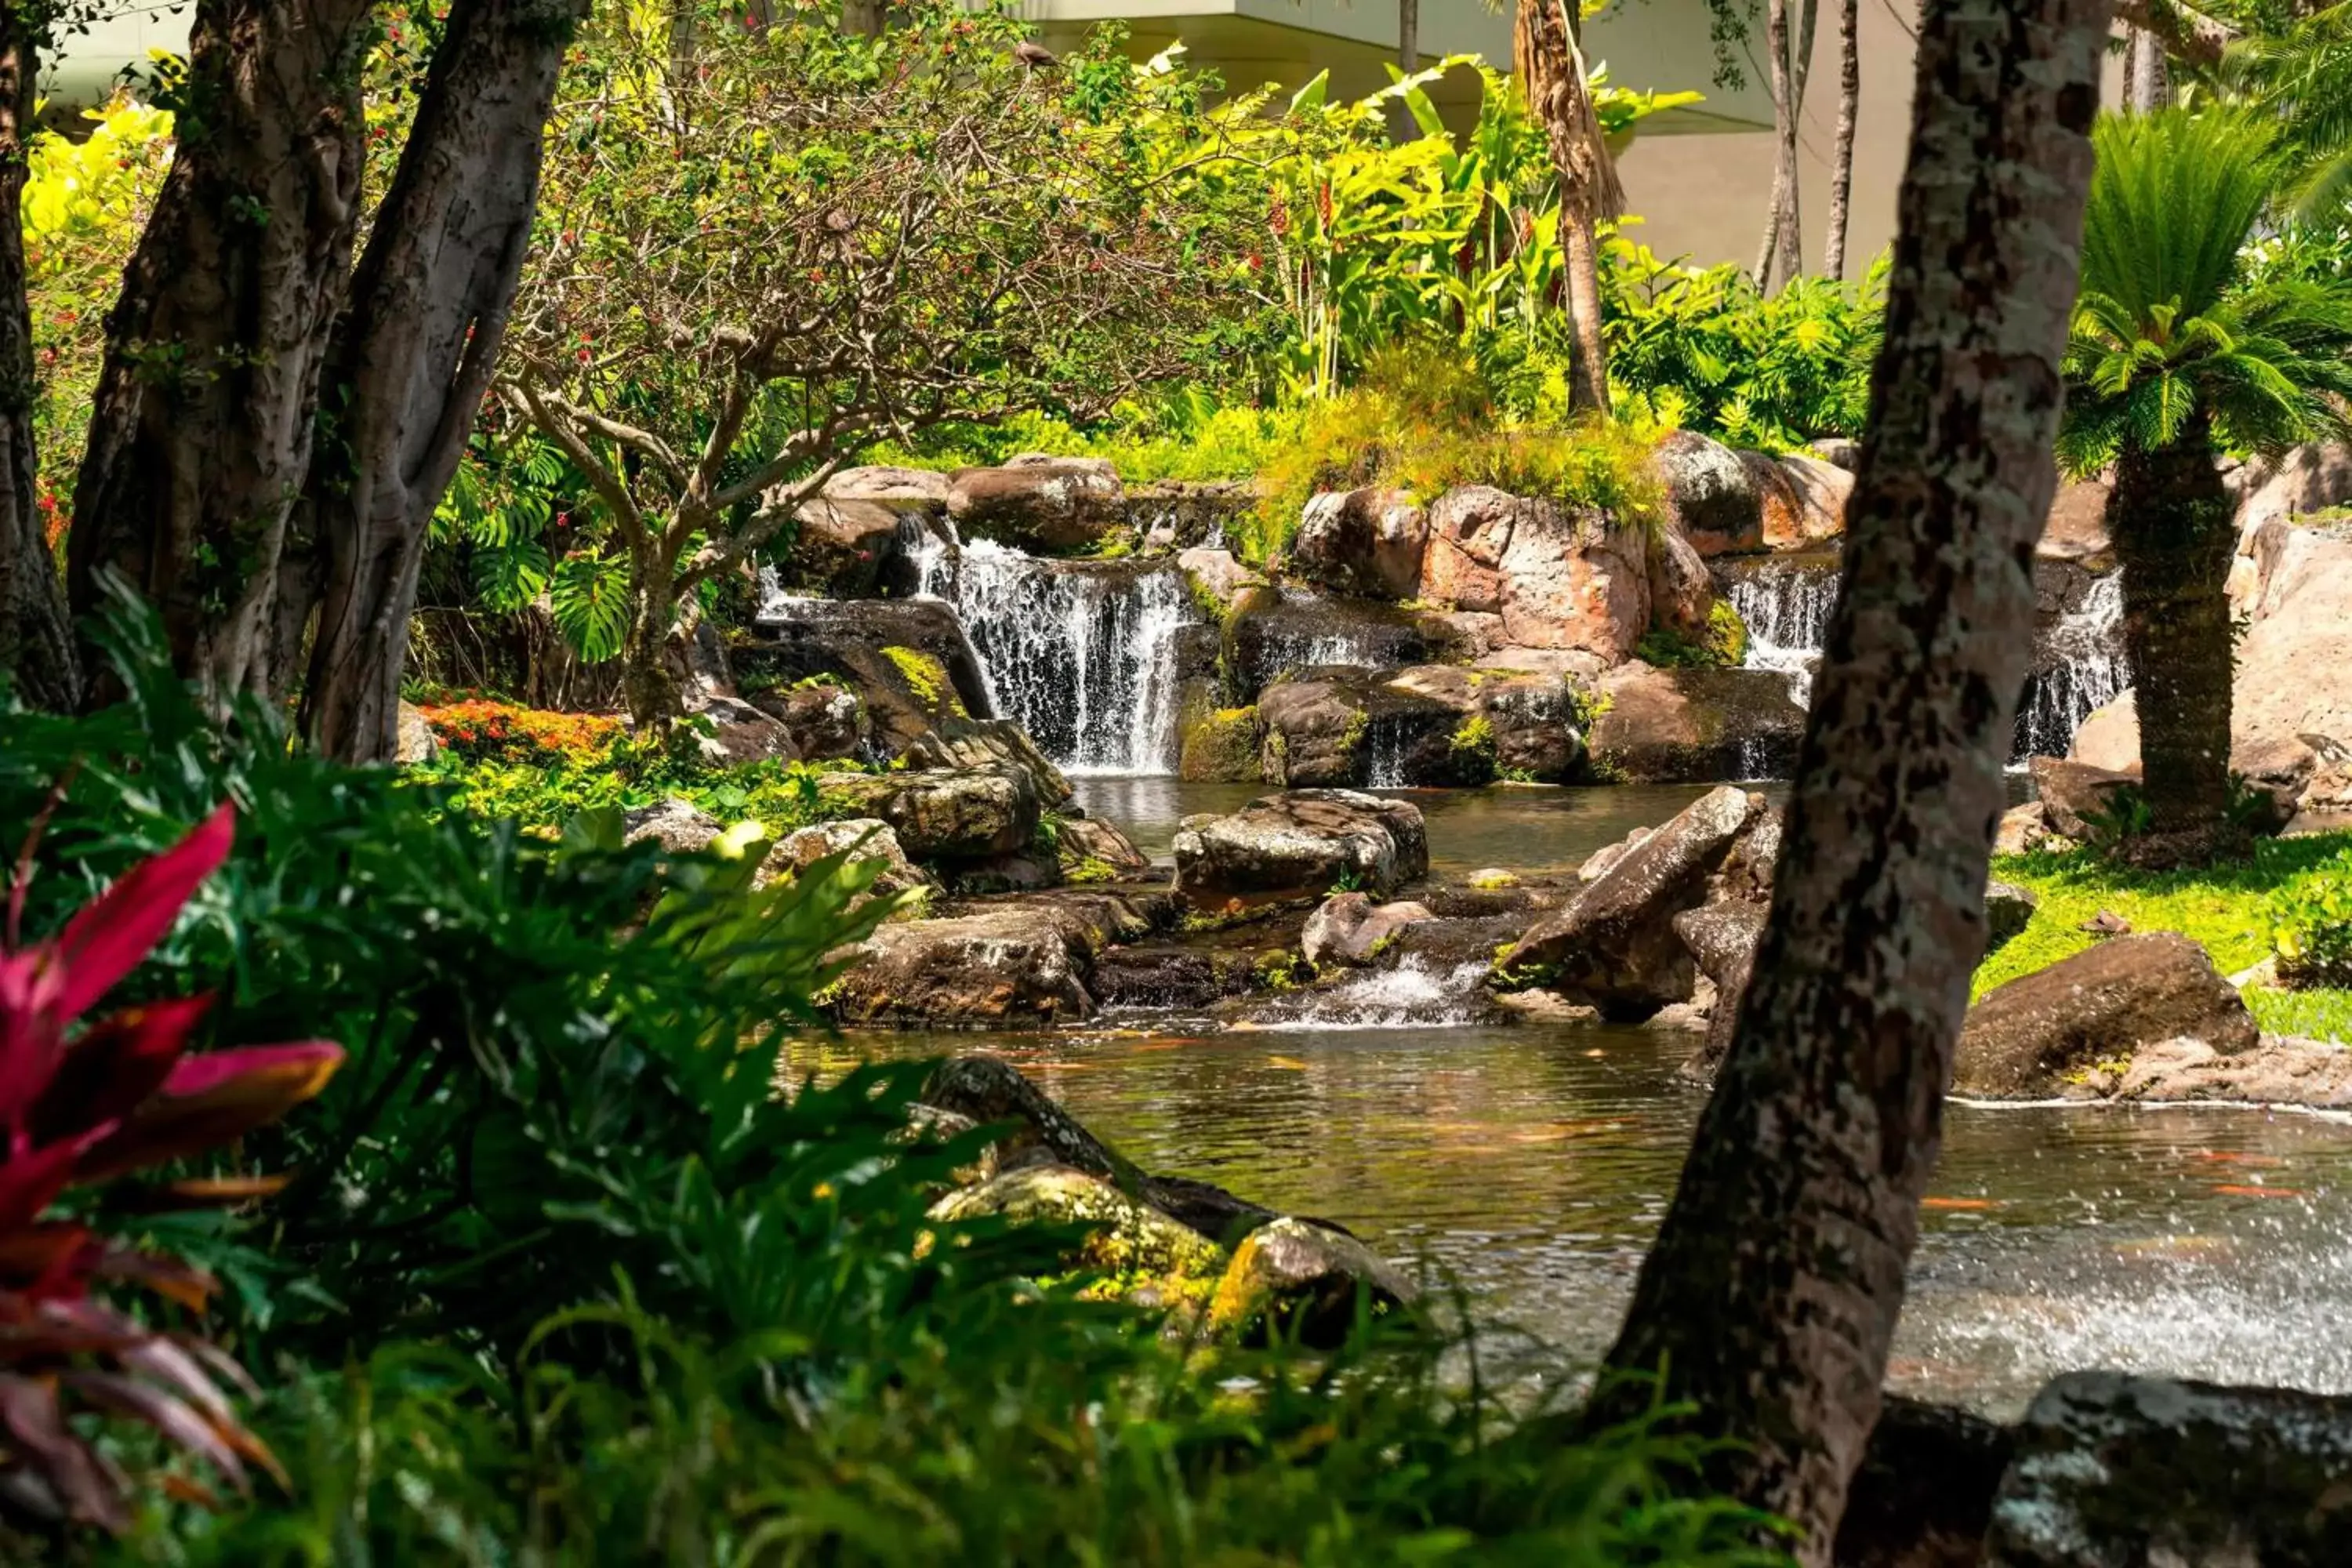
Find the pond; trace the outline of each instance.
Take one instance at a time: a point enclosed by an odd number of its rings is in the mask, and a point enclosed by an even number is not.
[[[1589,1365],[1604,1351],[1674,1185],[1701,1099],[1673,1079],[1692,1035],[1601,1026],[1485,1026],[1409,974],[1374,976],[1268,1028],[1173,1014],[1108,1015],[1074,1028],[1018,1036],[855,1036],[851,1051],[895,1056],[986,1047],[1011,1058],[1088,1125],[1151,1170],[1205,1178],[1270,1206],[1340,1221],[1388,1253],[1458,1280],[1482,1316],[1528,1330],[1572,1365]],[[2051,1373],[2089,1366],[2352,1392],[2352,1337],[2343,1333],[2343,1303],[2352,1300],[2352,1125],[2318,1115],[2226,1109],[1961,1105],[1953,1105],[1890,1376],[1895,1387],[2011,1416]],[[1483,866],[1565,868],[1634,826],[1659,823],[1700,792],[1695,787],[1421,793],[1436,870],[1457,874]],[[1089,778],[1081,797],[1160,856],[1184,812],[1230,809],[1264,788]]]

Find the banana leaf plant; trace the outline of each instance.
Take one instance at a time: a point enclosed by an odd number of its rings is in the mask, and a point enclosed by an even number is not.
[[[0,951],[0,1506],[31,1521],[127,1527],[131,1479],[75,1416],[87,1414],[144,1425],[240,1491],[249,1490],[248,1465],[278,1473],[269,1451],[238,1422],[224,1384],[255,1392],[237,1363],[196,1332],[162,1328],[114,1299],[116,1290],[135,1289],[194,1314],[202,1312],[215,1281],[184,1260],[121,1242],[81,1219],[80,1191],[218,1150],[317,1093],[343,1059],[341,1047],[321,1040],[190,1054],[188,1047],[210,998],[170,998],[89,1016],[169,931],[186,900],[226,857],[234,837],[234,809],[226,804],[173,847],[137,867],[79,911],[53,939],[26,944],[19,932],[34,850],[28,840],[12,879]],[[162,1177],[107,1195],[131,1207],[175,1208],[237,1203],[275,1191],[273,1178]],[[176,1476],[170,1484],[182,1495],[210,1496]]]

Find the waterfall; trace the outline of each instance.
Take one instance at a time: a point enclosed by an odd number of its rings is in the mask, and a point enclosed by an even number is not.
[[[1368,716],[1362,743],[1366,750],[1366,773],[1364,787],[1378,789],[1407,787],[1404,773],[1405,743],[1408,726],[1403,714]]]
[[[2120,573],[2111,572],[2095,580],[2077,608],[2059,617],[2045,635],[2019,706],[2012,756],[2019,761],[2033,755],[2063,756],[2070,750],[2075,731],[2089,713],[2115,700],[2130,683],[2122,638],[2123,596]]]
[[[1727,596],[1747,627],[1746,668],[1778,670],[1788,679],[1792,699],[1801,707],[1809,705],[1811,679],[1822,649],[1838,588],[1839,574],[1833,563],[1825,567],[1817,562],[1785,563],[1769,563],[1740,574],[1727,584]]]
[[[909,545],[919,591],[951,603],[974,647],[994,710],[1019,721],[1056,765],[1072,773],[1164,773],[1173,771],[1178,726],[1178,634],[1195,617],[1177,570],[1109,571],[1044,561],[992,542],[974,541],[960,549],[926,529]]]

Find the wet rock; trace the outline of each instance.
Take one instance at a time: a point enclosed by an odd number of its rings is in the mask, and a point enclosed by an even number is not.
[[[439,752],[439,745],[429,723],[417,707],[402,699],[397,704],[395,728],[395,762],[404,766],[430,761]]]
[[[887,925],[856,950],[851,968],[829,990],[824,1000],[838,1021],[848,1025],[961,1028],[1024,1027],[1086,1016],[1094,1009],[1084,978],[1091,958],[1071,928],[1045,910],[1009,908],[951,918]]]
[[[900,510],[875,500],[820,498],[801,504],[793,512],[796,536],[779,571],[787,586],[803,588],[826,597],[844,599],[868,597],[877,590],[887,563],[899,548]]]
[[[1751,978],[1755,953],[1769,917],[1769,909],[1761,902],[1730,901],[1687,910],[1675,917],[1672,929],[1695,958],[1703,977],[1715,987],[1715,1003],[1707,1022],[1707,1036],[1700,1050],[1682,1064],[1677,1076],[1686,1082],[1710,1083],[1730,1047],[1743,994]]]
[[[2061,759],[2038,757],[2030,760],[2029,770],[2050,826],[2064,837],[2078,840],[2092,837],[2095,823],[2114,811],[2114,798],[2120,786],[2137,784],[2137,770],[2129,773],[2110,771]]]
[[[885,895],[933,887],[932,879],[908,859],[892,828],[877,818],[856,818],[814,824],[790,833],[770,852],[765,868],[772,873],[797,872],[829,856],[846,854],[852,862],[880,861],[883,866],[870,891]]]
[[[1725,856],[1721,868],[1709,880],[1709,902],[1731,900],[1767,904],[1770,900],[1783,829],[1783,815],[1779,807],[1768,805],[1755,813]]]
[[[2029,889],[1993,879],[1987,884],[1985,901],[1988,932],[1986,952],[1990,954],[2024,931],[2038,906],[2038,897]]]
[[[1127,489],[1127,510],[1131,525],[1140,533],[1142,549],[1154,553],[1213,545],[1233,523],[1257,509],[1259,497],[1254,485],[1246,481],[1188,481],[1169,479],[1148,482]]]
[[[707,849],[726,829],[726,825],[681,797],[671,796],[649,805],[627,809],[623,815],[625,842],[632,845],[648,840],[656,842],[672,854],[692,854]]]
[[[2204,1041],[2186,1038],[2162,1041],[2141,1047],[2120,1070],[2095,1068],[2069,1089],[2084,1097],[2145,1102],[2215,1101],[2342,1109],[2352,1106],[2352,1052],[2338,1045],[2294,1037],[2266,1036],[2253,1048],[2225,1055]]]
[[[1261,691],[1256,720],[1263,737],[1258,765],[1266,781],[1296,787],[1472,784],[1487,782],[1496,769],[1490,734],[1485,753],[1467,757],[1454,741],[1468,718],[1442,700],[1358,671],[1318,669],[1277,680]]]
[[[1056,832],[1060,858],[1065,874],[1079,880],[1093,879],[1106,874],[1128,876],[1148,871],[1150,862],[1120,828],[1109,822],[1093,817],[1066,817],[1057,822]]]
[[[1368,672],[1438,661],[1449,653],[1451,632],[1441,617],[1412,613],[1392,605],[1269,589],[1244,589],[1224,621],[1222,660],[1228,676],[1230,696],[1240,701],[1256,702],[1265,687],[1286,672],[1345,666]]]
[[[1740,668],[1656,668],[1636,659],[1609,672],[1599,681],[1605,705],[1586,737],[1592,764],[1602,775],[1630,782],[1687,782],[1785,777],[1792,773],[1806,717],[1791,698],[1786,679],[1774,670]]]
[[[796,753],[805,761],[850,759],[863,753],[869,737],[865,710],[856,692],[845,684],[830,682],[768,691],[751,698],[751,704],[781,722]]]
[[[1257,782],[1264,778],[1261,759],[1262,739],[1256,706],[1223,710],[1203,702],[1183,719],[1180,734],[1179,777],[1191,782]]]
[[[1025,1163],[1024,1152],[1041,1148],[1055,1161],[1110,1183],[1213,1241],[1226,1241],[1276,1218],[1271,1212],[1209,1184],[1183,1177],[1151,1177],[1098,1139],[1002,1058],[975,1053],[950,1058],[935,1070],[920,1096],[923,1102],[967,1117],[982,1126],[1009,1125],[1013,1130],[996,1147],[1004,1164]]]
[[[1003,1171],[982,1184],[950,1194],[930,1208],[929,1217],[945,1223],[996,1216],[1018,1223],[1084,1226],[1089,1233],[1068,1260],[1075,1267],[1104,1271],[1121,1295],[1139,1288],[1151,1288],[1162,1305],[1192,1297],[1204,1299],[1221,1277],[1227,1260],[1222,1248],[1196,1231],[1130,1197],[1103,1177],[1063,1164],[1032,1164]]]
[[[1030,792],[1045,810],[1060,808],[1072,799],[1075,792],[1060,771],[1039,749],[1017,722],[1008,720],[977,721],[950,719],[908,745],[903,757],[908,768],[940,771],[1013,771],[1026,775]]]
[[[1363,762],[1359,750],[1368,724],[1360,694],[1341,679],[1286,678],[1265,688],[1255,710],[1262,741],[1257,770],[1272,783],[1302,786],[1345,786],[1362,782]]]
[[[1649,625],[1650,606],[1645,531],[1595,509],[1573,508],[1541,500],[1524,502],[1501,559],[1500,612],[1508,641],[1521,647],[1580,648],[1612,662],[1628,658]]]
[[[1217,908],[1234,900],[1250,902],[1323,896],[1339,885],[1381,896],[1427,873],[1427,842],[1422,813],[1411,804],[1344,790],[1309,789],[1262,796],[1231,816],[1186,818],[1174,839],[1177,892],[1195,908]]]
[[[1588,884],[1597,880],[1621,859],[1650,837],[1656,829],[1649,827],[1635,827],[1622,839],[1593,851],[1578,868],[1577,875],[1580,882]]]
[[[1674,918],[1703,902],[1709,876],[1763,801],[1729,786],[1710,792],[1615,861],[1563,909],[1537,921],[1496,963],[1497,969],[1591,1003],[1610,1016],[1637,1018],[1691,995],[1694,978],[1691,952],[1674,930]]]
[[[1738,453],[1703,436],[1681,430],[1664,437],[1653,453],[1649,467],[1662,487],[1670,528],[1689,542],[1701,556],[1751,552],[1764,548],[1762,511],[1754,476]]]
[[[1266,578],[1239,562],[1225,549],[1196,547],[1183,551],[1178,557],[1178,564],[1197,604],[1221,619],[1246,589],[1266,587]]]
[[[2038,560],[2065,562],[2092,572],[2103,572],[2113,567],[2113,551],[2106,526],[2105,511],[2112,487],[2103,480],[2067,482],[2058,489],[2037,546]]]
[[[963,539],[987,539],[1040,555],[1069,554],[1090,548],[1127,523],[1125,491],[1113,467],[1104,460],[1024,455],[999,468],[961,468],[951,475],[947,507]]]
[[[1302,952],[1308,963],[1318,969],[1365,964],[1396,940],[1408,926],[1435,918],[1425,905],[1416,902],[1377,904],[1362,892],[1345,892],[1329,897],[1309,917],[1302,932]]]
[[[713,767],[738,766],[768,760],[797,760],[798,754],[786,726],[747,702],[730,697],[710,697],[689,718],[688,731],[702,762]]]
[[[2226,1056],[2250,1050],[2258,1043],[2256,1026],[2242,1001],[2197,943],[2174,932],[2116,937],[1995,989],[1970,1008],[1958,1044],[1954,1091],[1980,1097],[2036,1099],[2058,1096],[2099,1064],[2127,1061],[2143,1047],[2184,1037],[2201,1040]]]
[[[1372,488],[1321,493],[1308,500],[1283,565],[1288,574],[1333,591],[1362,597],[1397,600],[1413,596],[1420,580],[1423,545],[1428,532],[1428,517],[1404,491]]]
[[[1465,612],[1500,613],[1502,590],[1501,564],[1521,503],[1517,498],[1489,486],[1471,486],[1454,489],[1443,494],[1429,510],[1427,543],[1423,556],[1417,597],[1434,604],[1449,604]]]
[[[1249,992],[1254,986],[1253,955],[1240,951],[1152,942],[1112,949],[1097,957],[1090,988],[1100,1006],[1198,1009]]]
[[[729,650],[737,678],[773,693],[814,678],[828,679],[857,695],[876,745],[892,755],[949,716],[987,717],[991,714],[979,661],[951,608],[937,601],[888,599],[852,600],[803,599],[788,601],[781,618],[761,622],[753,637]]]
[[[2229,1387],[2101,1372],[2061,1375],[2041,1390],[2014,1432],[2015,1450],[1993,1503],[1983,1560],[2004,1568],[2333,1568],[2352,1560],[2352,1400],[2278,1389]]]
[[[1473,668],[1454,665],[1423,665],[1400,670],[1382,682],[1389,689],[1443,705],[1455,719],[1442,737],[1428,734],[1419,753],[1400,758],[1400,778],[1410,784],[1475,785],[1499,776],[1531,783],[1566,783],[1580,765],[1584,755],[1578,690],[1557,676],[1504,668]]]
[[[1301,1342],[1321,1349],[1345,1342],[1361,1310],[1374,1316],[1409,1307],[1419,1296],[1414,1283],[1353,1237],[1298,1218],[1284,1217],[1251,1232],[1239,1245],[1216,1290],[1210,1314],[1211,1327],[1226,1333],[1242,1333],[1261,1326],[1271,1337],[1295,1334]]]
[[[919,770],[876,774],[827,773],[817,779],[820,797],[834,813],[879,818],[891,826],[907,853],[919,861],[967,860],[1020,852],[1034,840],[1042,811],[1031,775],[1018,768],[994,767],[967,771]]]
[[[1845,508],[1854,484],[1854,475],[1843,468],[1808,456],[1793,455],[1774,458],[1757,453],[1740,454],[1754,476],[1760,506],[1764,546],[1774,551],[1803,550],[1837,539],[1843,533]]]
[[[1889,1394],[1870,1436],[1838,1530],[1832,1559],[1837,1568],[1979,1568],[1995,1495],[2016,1447],[2013,1432],[1973,1413]]]

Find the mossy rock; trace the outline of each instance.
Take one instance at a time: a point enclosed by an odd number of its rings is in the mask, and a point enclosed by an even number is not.
[[[1259,782],[1261,778],[1257,709],[1254,706],[1198,712],[1184,725],[1181,737],[1179,777],[1192,782]]]
[[[1307,1345],[1328,1348],[1346,1342],[1360,1310],[1376,1318],[1408,1309],[1419,1293],[1411,1280],[1351,1235],[1299,1218],[1283,1217],[1260,1227],[1239,1243],[1209,1305],[1209,1323],[1213,1331],[1230,1336],[1296,1336]]]
[[[913,648],[898,646],[886,646],[879,650],[904,679],[913,698],[936,717],[969,718],[967,709],[955,689],[943,662],[936,657]]]
[[[1128,1196],[1110,1182],[1065,1164],[1033,1164],[1005,1172],[979,1185],[950,1194],[929,1210],[932,1219],[956,1222],[996,1215],[1015,1223],[1087,1227],[1084,1239],[1065,1257],[1071,1268],[1101,1275],[1092,1293],[1126,1299],[1143,1297],[1165,1307],[1203,1304],[1225,1274],[1225,1250],[1192,1228]]]

